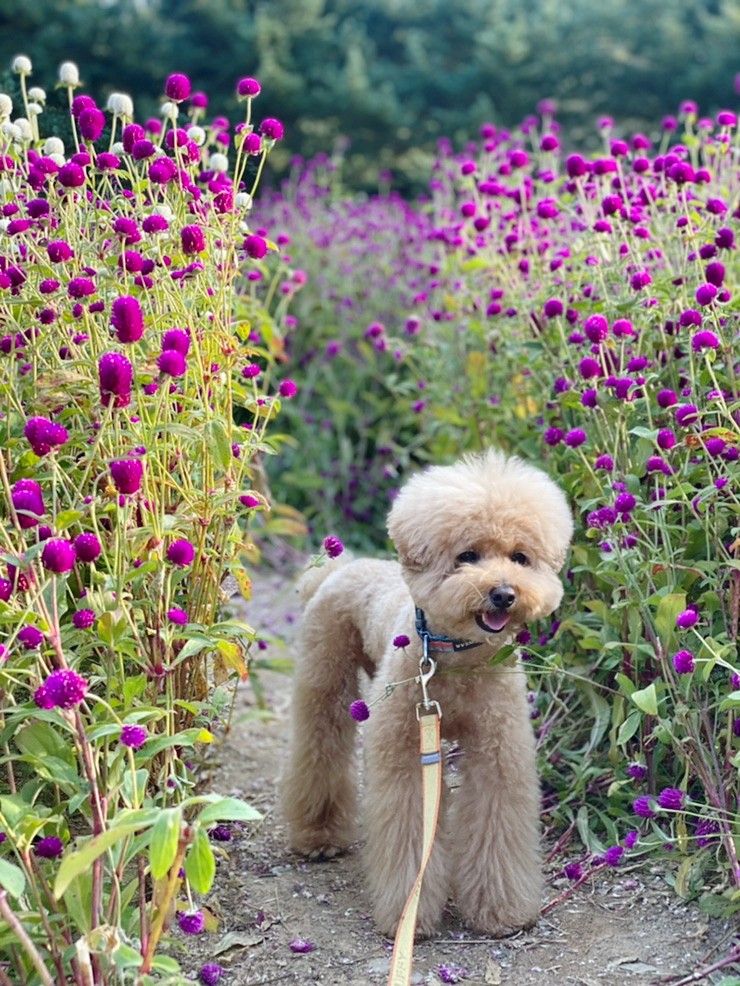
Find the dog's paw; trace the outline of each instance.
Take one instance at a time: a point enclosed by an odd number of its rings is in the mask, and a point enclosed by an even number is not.
[[[478,913],[472,913],[468,912],[463,915],[466,926],[478,933],[494,938],[505,938],[516,934],[522,930],[531,929],[537,922],[539,914],[529,915],[507,915],[500,912],[485,911]]]
[[[335,845],[319,846],[310,850],[304,854],[309,861],[314,862],[327,862],[345,854],[348,850],[348,847]]]

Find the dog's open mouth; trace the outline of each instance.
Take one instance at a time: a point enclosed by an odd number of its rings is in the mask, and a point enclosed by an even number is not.
[[[489,610],[475,615],[475,619],[480,628],[487,632],[496,633],[501,632],[509,622],[511,614],[504,610]]]

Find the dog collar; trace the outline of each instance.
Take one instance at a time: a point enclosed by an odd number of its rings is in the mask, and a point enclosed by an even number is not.
[[[480,642],[460,640],[441,635],[431,633],[428,628],[425,615],[421,608],[415,607],[416,619],[415,625],[417,633],[425,647],[425,651],[429,653],[442,652],[454,652],[466,650],[480,646]]]

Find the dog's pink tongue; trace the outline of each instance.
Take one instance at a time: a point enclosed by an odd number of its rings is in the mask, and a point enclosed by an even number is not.
[[[482,621],[491,629],[495,631],[500,631],[507,623],[509,619],[509,614],[505,612],[493,611],[487,611],[482,614]]]

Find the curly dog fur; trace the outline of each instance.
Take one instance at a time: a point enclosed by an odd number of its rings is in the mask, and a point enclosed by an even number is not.
[[[488,935],[503,935],[537,921],[542,887],[539,822],[540,794],[524,676],[512,656],[491,667],[491,659],[527,623],[552,614],[563,597],[559,576],[573,532],[572,516],[562,491],[539,469],[493,450],[452,465],[433,467],[412,477],[397,496],[387,522],[401,562],[341,558],[304,576],[301,592],[306,604],[294,686],[291,749],[281,788],[291,848],[312,858],[327,858],[347,848],[357,837],[357,772],[354,722],[346,712],[367,672],[370,702],[398,682],[365,723],[365,789],[362,808],[365,870],[378,930],[392,937],[419,864],[421,843],[421,787],[415,707],[421,644],[415,630],[415,605],[423,609],[431,632],[480,644],[471,649],[439,654],[429,696],[442,706],[442,736],[461,745],[460,787],[443,794],[440,827],[423,885],[418,917],[418,933],[429,936],[438,928],[447,899],[452,895],[466,924]],[[393,639],[403,633],[411,639],[409,647],[394,648]]]

